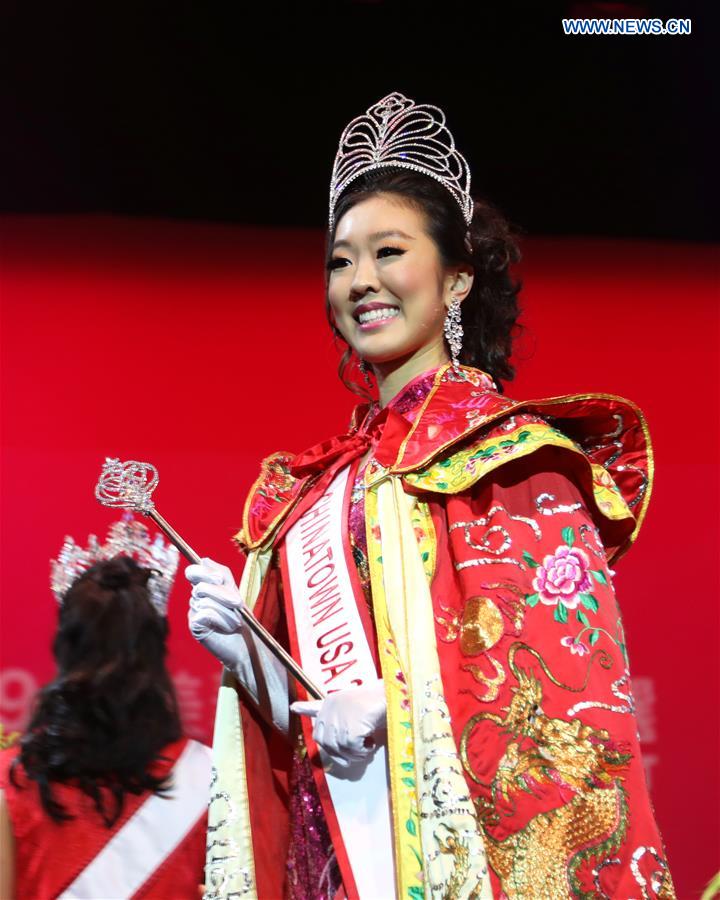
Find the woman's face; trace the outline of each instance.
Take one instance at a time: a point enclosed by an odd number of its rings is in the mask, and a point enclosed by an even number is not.
[[[338,222],[331,256],[328,289],[328,297],[336,325],[344,338],[362,359],[376,365],[420,357],[438,365],[447,359],[443,336],[444,319],[458,281],[458,272],[445,269],[436,244],[427,234],[424,215],[395,196],[385,194],[372,197],[353,206]],[[460,290],[461,300],[467,290]]]

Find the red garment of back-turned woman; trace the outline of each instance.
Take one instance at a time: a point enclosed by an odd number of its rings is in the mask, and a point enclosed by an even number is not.
[[[126,795],[122,814],[112,826],[106,826],[92,799],[75,784],[55,784],[53,793],[73,818],[58,823],[49,817],[42,806],[37,784],[28,779],[19,762],[10,773],[19,751],[13,748],[0,753],[0,786],[3,790],[15,847],[15,900],[50,900],[58,897],[159,898],[196,898],[203,879],[206,819],[206,797],[210,766],[208,748],[192,740],[181,739],[165,747],[152,772],[160,777],[171,773],[171,787],[165,797],[146,791],[138,795]]]

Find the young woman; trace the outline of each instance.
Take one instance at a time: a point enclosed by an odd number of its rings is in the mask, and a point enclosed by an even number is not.
[[[456,149],[441,112],[393,93],[348,125],[340,141],[331,187],[327,298],[330,327],[347,345],[342,371],[354,363],[377,383],[378,401],[356,407],[349,431],[298,454],[278,453],[265,460],[248,499],[238,543],[249,555],[239,591],[229,571],[209,560],[186,571],[192,587],[190,629],[234,674],[244,700],[239,707],[230,684],[220,691],[216,745],[220,802],[211,805],[210,897],[224,897],[238,889],[262,897],[654,897],[673,897],[673,888],[645,785],[623,631],[613,591],[611,567],[632,543],[646,511],[652,468],[648,433],[639,409],[620,398],[594,394],[521,403],[502,394],[502,382],[513,376],[509,358],[518,309],[509,267],[518,254],[502,218],[470,198],[468,165]],[[326,696],[309,700],[240,623],[238,610],[245,602],[287,647]]]
[[[182,736],[174,691],[165,665],[167,622],[150,601],[148,586],[151,570],[139,567],[131,558],[122,556],[92,566],[72,584],[61,603],[58,628],[53,647],[58,670],[55,679],[42,690],[35,714],[19,746],[0,753],[0,824],[2,828],[2,898],[37,900],[63,897],[86,898],[196,898],[203,879],[206,812],[210,778],[209,749]]]

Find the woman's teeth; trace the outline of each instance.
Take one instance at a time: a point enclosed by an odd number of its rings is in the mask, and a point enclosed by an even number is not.
[[[358,320],[360,324],[364,324],[368,322],[397,317],[399,314],[399,309],[387,307],[389,308],[374,309],[360,313]]]

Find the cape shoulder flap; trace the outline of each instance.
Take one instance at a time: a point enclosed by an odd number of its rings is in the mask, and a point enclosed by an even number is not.
[[[242,528],[234,537],[235,542],[244,550],[253,550],[262,545],[265,541],[285,519],[287,515],[295,506],[301,495],[308,478],[295,478],[290,471],[290,466],[296,454],[281,451],[270,455],[262,461],[260,474],[251,488],[245,503]]]
[[[568,474],[573,473],[585,492],[611,559],[617,559],[633,542],[642,523],[650,496],[653,476],[652,448],[646,421],[638,406],[618,396],[596,393],[564,396],[518,402],[488,390],[474,390],[446,368],[439,371],[433,388],[402,445],[392,471],[402,475],[407,488],[413,492],[457,493],[465,491],[498,468],[549,447],[568,453]],[[471,385],[479,371],[462,367]]]

